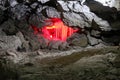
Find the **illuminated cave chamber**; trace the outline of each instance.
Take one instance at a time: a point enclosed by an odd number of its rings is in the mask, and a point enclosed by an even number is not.
[[[74,33],[78,31],[78,29],[75,29],[67,26],[63,23],[61,19],[57,18],[53,18],[45,21],[47,23],[51,23],[48,25],[44,26],[41,28],[37,28],[36,26],[32,26],[33,30],[34,30],[34,34],[41,35],[46,39],[51,41],[52,40],[57,41],[61,41],[65,42],[68,37],[69,37]]]

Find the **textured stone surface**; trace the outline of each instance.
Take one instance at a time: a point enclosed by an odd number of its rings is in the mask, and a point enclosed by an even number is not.
[[[48,18],[60,18],[60,14],[55,8],[49,7],[47,8],[46,9],[46,14]]]
[[[21,47],[22,43],[19,37],[13,36],[6,36],[0,35],[0,49],[18,49],[18,47]]]
[[[27,6],[23,4],[19,4],[15,6],[16,7],[11,8],[12,16],[10,16],[14,19],[17,18],[18,20],[25,19],[28,14],[29,11],[30,13],[30,8]]]
[[[77,14],[73,12],[64,12],[63,15],[64,19],[63,17],[63,21],[69,26],[79,26],[80,28],[84,28],[86,26],[90,26],[85,20],[86,17],[84,16],[85,17],[80,16],[83,14],[79,15],[81,14]]]
[[[99,44],[99,40],[93,37],[88,34],[87,36],[88,40],[88,43],[92,46]]]
[[[80,34],[74,33],[72,36],[67,39],[67,42],[71,45],[75,46],[86,47],[88,44],[88,40],[85,34]]]
[[[25,40],[24,35],[20,32],[19,32],[15,35],[18,37],[19,37],[22,43],[20,50],[20,51],[24,50],[22,51],[29,51],[30,46],[29,45],[29,41]]]
[[[29,24],[33,26],[40,27],[41,27],[45,26],[45,22],[43,21],[45,21],[45,17],[41,14],[39,14],[39,16],[34,14],[30,17],[29,22]],[[40,15],[41,15],[41,16],[40,17]]]
[[[98,37],[98,38],[101,37],[100,34],[101,32],[96,30],[92,30],[91,32],[91,36]]]
[[[97,45],[99,42],[96,38],[102,39],[103,41],[107,42],[107,41],[116,45],[117,44],[118,46],[119,42],[119,39],[114,39],[116,40],[111,41],[112,38],[116,38],[116,36],[112,35],[107,35],[105,36],[100,34],[104,31],[108,33],[110,32],[108,31],[114,30],[117,32],[119,32],[119,21],[120,19],[119,14],[120,14],[115,8],[111,8],[104,6],[99,3],[92,0],[1,0],[0,3],[0,24],[2,23],[4,24],[0,25],[1,29],[1,34],[4,34],[4,31],[6,34],[4,35],[15,35],[18,31],[22,32],[25,37],[26,40],[28,40],[29,45],[31,49],[35,50],[41,48],[47,48],[48,46],[49,40],[43,38],[43,36],[34,36],[36,35],[31,33],[33,33],[31,26],[35,26],[39,28],[45,26],[47,26],[51,24],[51,22],[45,22],[51,18],[61,18],[61,19],[65,24],[66,25],[70,27],[75,27],[84,29],[84,31],[88,31],[89,32],[87,37],[83,37],[83,34],[81,35],[82,39],[86,39],[85,40],[81,40],[81,38],[79,38],[74,41],[75,43],[75,45],[77,45],[76,41],[80,42],[81,45],[85,45],[86,46],[88,44],[92,45]],[[66,46],[66,44],[61,43],[60,46],[61,46],[61,44],[65,45],[61,47],[67,47]],[[85,38],[88,38],[88,43],[87,43],[87,39]],[[60,43],[58,43],[54,45],[58,45]],[[38,45],[36,46],[34,48],[34,45]],[[120,36],[118,35],[117,35],[118,38]],[[83,32],[78,31],[81,33]],[[86,2],[85,3],[85,4],[82,3]],[[56,47],[57,49],[59,48],[57,47]],[[109,39],[111,40],[106,40]]]
[[[3,31],[7,34],[10,35],[16,34],[17,33],[17,29],[15,25],[13,20],[11,19],[8,20],[1,25],[3,26],[1,26]]]
[[[44,4],[45,3],[51,0],[37,0],[40,2]]]

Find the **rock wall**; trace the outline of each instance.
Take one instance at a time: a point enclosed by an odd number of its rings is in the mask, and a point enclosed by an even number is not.
[[[2,36],[18,36],[21,41],[21,43],[14,49],[23,50],[36,50],[40,48],[49,48],[49,49],[53,48],[58,49],[61,42],[56,43],[58,42],[53,43],[54,41],[48,44],[50,45],[48,46],[45,45],[49,42],[46,40],[42,38],[44,37],[39,37],[39,39],[38,38],[37,36],[33,34],[33,31],[30,26],[35,26],[39,28],[45,26],[49,24],[50,23],[46,23],[45,20],[53,18],[61,18],[65,25],[69,26],[70,27],[76,27],[81,29],[82,30],[82,34],[81,32],[76,33],[80,35],[74,35],[73,33],[72,39],[70,36],[66,42],[68,43],[62,44],[62,48],[66,48],[68,47],[67,44],[70,45],[88,46],[87,45],[93,46],[103,42],[108,43],[115,45],[118,45],[120,41],[120,33],[119,35],[120,30],[118,29],[120,29],[119,25],[120,25],[119,21],[120,19],[119,15],[120,13],[114,8],[107,7],[102,5],[98,2],[90,0],[80,0],[0,0],[0,30],[2,34],[0,34]],[[3,44],[3,40],[5,39],[1,39],[1,44]],[[21,33],[21,35],[16,35],[19,33]],[[115,38],[115,40],[114,41],[111,39]],[[40,40],[42,40],[41,44],[39,41]],[[85,40],[85,42],[84,43],[81,41]],[[1,49],[4,49],[2,48],[4,47],[0,46]],[[76,43],[77,40],[79,44]],[[109,33],[113,33],[112,35]]]

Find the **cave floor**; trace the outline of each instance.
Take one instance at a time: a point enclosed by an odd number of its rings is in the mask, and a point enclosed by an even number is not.
[[[38,61],[37,61],[33,64],[28,63],[21,66],[21,68],[20,68],[22,72],[20,73],[22,74],[20,78],[22,79],[20,80],[120,80],[120,50],[118,46],[110,47],[109,47],[98,49],[93,49],[77,52],[75,52],[69,55],[53,58],[44,58]]]
[[[78,52],[73,52],[72,54],[64,56],[50,57],[43,58],[39,60],[35,60],[34,62],[30,62],[23,64],[13,64],[12,67],[8,66],[12,64],[7,64],[8,67],[5,68],[7,68],[6,70],[7,74],[4,72],[3,76],[7,76],[10,80],[120,80],[120,48],[117,46],[111,46],[107,47],[98,49],[91,49],[85,50]],[[9,79],[5,79],[3,80],[7,80]],[[9,76],[11,75],[12,77]],[[18,77],[15,77],[16,76]]]

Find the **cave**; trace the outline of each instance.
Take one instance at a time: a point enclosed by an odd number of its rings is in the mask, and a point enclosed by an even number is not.
[[[0,0],[0,80],[119,80],[120,78],[120,15],[120,0]]]

